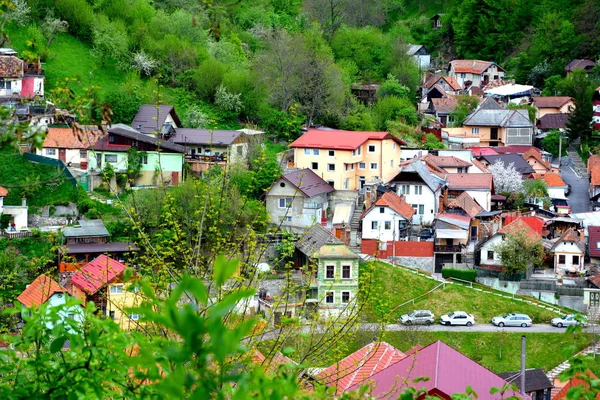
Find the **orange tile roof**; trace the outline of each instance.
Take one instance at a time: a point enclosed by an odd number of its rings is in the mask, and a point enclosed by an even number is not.
[[[72,128],[49,128],[45,139],[43,145],[44,148],[54,148],[77,149],[85,149],[93,143],[86,137],[81,140],[79,136]]]
[[[455,173],[448,173],[446,179],[447,183],[448,182],[450,190],[486,189],[492,190],[492,174],[488,173],[467,174]]]
[[[568,391],[572,388],[576,386],[584,386],[585,388],[589,388],[589,384],[585,381],[578,374],[576,376],[570,379],[560,390],[557,394],[552,396],[552,400],[557,400],[566,399]],[[589,371],[584,372],[593,379],[599,379],[593,372]],[[595,395],[596,399],[600,399],[600,393]]]
[[[8,190],[1,186],[0,187],[0,197],[6,197],[8,194]]]
[[[477,167],[477,168],[483,172],[488,172],[488,168],[478,160],[477,159],[473,159],[472,162],[473,165]]]
[[[286,356],[285,356],[280,352],[275,353],[269,361],[259,350],[255,349],[249,352],[251,359],[252,364],[257,365],[261,365],[265,367],[265,372],[270,373],[276,373],[280,365],[291,364],[298,364]]]
[[[327,368],[319,373],[316,378],[320,381],[328,386],[336,386],[338,394],[343,392],[352,386],[364,381],[376,373],[405,358],[406,355],[386,342],[374,342],[367,345]]]
[[[542,96],[538,97],[533,97],[533,105],[538,108],[559,108],[570,101],[572,101],[572,98],[567,96]]]
[[[541,236],[528,224],[521,218],[519,218],[500,229],[497,233],[506,234],[510,234],[514,233],[518,231],[523,231],[526,235],[526,236],[532,240],[540,240]]]
[[[396,194],[392,192],[385,192],[365,213],[365,215],[375,207],[387,206],[408,220],[410,220],[414,214],[415,211],[413,207],[406,202],[406,201]]]
[[[66,289],[62,288],[59,284],[49,277],[42,274],[35,279],[16,299],[26,307],[38,306],[44,303],[55,293],[67,293]]]
[[[454,60],[450,62],[453,66],[456,73],[471,73],[479,75],[492,65],[493,63],[488,61],[474,60]]]
[[[480,205],[466,192],[462,192],[459,196],[452,200],[448,203],[447,207],[452,208],[459,208],[465,211],[470,217],[474,217],[481,212],[486,210]]]
[[[590,184],[594,186],[600,186],[600,165],[598,166],[596,166],[592,167],[590,175],[591,175],[590,180]]]
[[[529,158],[533,158],[543,166],[547,171],[551,171],[551,166],[549,162],[543,159],[541,155],[536,149],[532,147],[528,151],[524,153],[522,157],[527,161]]]
[[[533,179],[539,179],[543,181],[547,184],[548,187],[561,187],[565,186],[566,187],[567,185],[560,176],[559,174],[555,173],[549,173],[543,174],[536,173],[532,174]]]
[[[588,173],[590,173],[592,168],[598,166],[600,166],[600,155],[591,155],[588,160],[587,169]]]
[[[453,168],[456,167],[468,167],[472,165],[470,162],[466,161],[454,156],[438,156],[431,154],[427,154],[421,159],[424,161],[429,162],[440,168],[449,167]]]

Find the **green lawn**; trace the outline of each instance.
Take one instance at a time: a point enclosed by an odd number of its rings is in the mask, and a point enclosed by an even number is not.
[[[370,293],[365,293],[369,285],[365,283],[361,284],[361,292],[366,298],[366,304],[363,312],[365,321],[382,321],[395,322],[402,314],[407,313],[415,309],[429,309],[438,317],[446,313],[456,310],[461,310],[473,314],[477,323],[489,323],[494,316],[510,312],[519,312],[528,314],[537,323],[545,323],[557,315],[553,312],[521,301],[499,297],[485,292],[476,291],[469,288],[454,284],[447,284],[445,289],[441,288],[433,292],[428,296],[420,299],[414,305],[411,303],[396,309],[397,306],[422,294],[437,286],[439,282],[417,275],[400,268],[396,268],[384,263],[376,262],[372,267],[361,265],[361,272],[364,280],[368,280],[369,268],[373,276]]]

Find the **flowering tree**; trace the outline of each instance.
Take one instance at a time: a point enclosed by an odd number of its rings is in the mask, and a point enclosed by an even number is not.
[[[499,160],[489,167],[489,169],[493,176],[493,181],[496,193],[511,193],[522,192],[523,188],[523,182],[521,173],[516,170],[513,162],[506,166],[502,160]]]

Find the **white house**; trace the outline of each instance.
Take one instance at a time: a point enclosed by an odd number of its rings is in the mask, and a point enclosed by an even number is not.
[[[407,202],[393,192],[386,192],[363,214],[362,225],[362,239],[375,239],[381,242],[392,242],[407,238],[411,223],[411,219],[415,211]]]
[[[475,60],[454,60],[449,63],[448,72],[448,76],[455,78],[459,85],[463,88],[470,86],[476,86],[483,87],[492,81],[501,79],[504,77],[505,71],[494,62]]]
[[[16,231],[27,229],[28,225],[28,207],[26,203],[26,199],[24,197],[20,206],[14,206],[4,205],[4,197],[8,196],[8,191],[4,188],[0,186],[0,215],[10,215],[11,217],[9,224],[8,230],[11,231],[13,230]]]
[[[518,218],[506,225],[497,232],[485,242],[483,244],[480,249],[480,266],[492,269],[496,269],[498,270],[502,268],[502,261],[496,249],[499,244],[503,241],[505,235],[520,231],[524,232],[531,240],[541,240],[541,236],[529,225],[522,218]]]
[[[423,45],[409,45],[408,49],[407,54],[413,58],[419,69],[423,70],[427,70],[430,65],[430,55],[426,49]]]
[[[76,133],[74,129],[70,128],[49,128],[43,144],[42,149],[37,149],[36,154],[63,161],[66,165],[71,166],[80,167],[83,163],[84,167],[89,162],[88,151],[88,147],[94,144],[100,136],[105,134],[96,127],[86,127],[80,133]]]
[[[572,229],[569,229],[555,242],[550,251],[553,257],[555,273],[561,276],[569,274],[580,274],[585,272],[584,263],[584,258],[586,250],[586,246],[579,236],[579,233]]]
[[[420,159],[414,159],[401,164],[401,171],[390,183],[396,187],[397,194],[401,196],[415,211],[412,217],[413,224],[427,225],[431,225],[439,209],[439,202],[443,189],[447,186],[447,182],[430,171]]]

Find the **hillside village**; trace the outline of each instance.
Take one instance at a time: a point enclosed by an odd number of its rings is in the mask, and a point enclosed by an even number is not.
[[[137,101],[130,119],[118,119],[119,109],[103,102],[95,118],[82,114],[95,108],[91,99],[83,106],[59,101],[55,91],[50,96],[44,62],[9,47],[0,48],[0,103],[6,115],[0,145],[0,245],[2,257],[1,307],[8,317],[0,319],[0,345],[14,363],[27,362],[35,352],[49,354],[44,364],[72,353],[75,366],[93,335],[118,338],[102,345],[126,343],[120,363],[150,356],[148,364],[126,364],[130,388],[113,391],[127,398],[184,373],[173,367],[178,357],[190,366],[196,353],[207,358],[205,369],[221,356],[187,348],[168,366],[154,358],[160,351],[150,345],[157,336],[167,346],[225,343],[232,348],[219,362],[224,371],[276,381],[284,376],[298,392],[285,398],[342,398],[366,389],[368,398],[396,398],[409,389],[412,396],[449,398],[470,388],[481,398],[576,399],[571,388],[580,384],[588,391],[599,370],[594,360],[580,365],[580,358],[597,351],[597,324],[600,317],[600,145],[600,82],[594,80],[598,59],[571,59],[563,67],[563,85],[594,84],[595,90],[556,95],[521,80],[494,61],[449,58],[443,62],[422,44],[407,44],[401,54],[417,72],[418,88],[409,88],[390,75],[375,82],[356,80],[349,91],[354,110],[370,110],[399,95],[403,102],[381,124],[367,123],[369,113],[357,114],[363,123],[350,126],[304,106],[298,119],[243,124],[239,113],[236,128],[193,122],[194,111],[174,103]],[[24,335],[34,335],[43,332],[45,350],[32,350]],[[427,15],[427,30],[443,29],[444,14]],[[573,341],[567,357],[557,350]],[[238,390],[233,377],[227,390]],[[188,386],[179,396],[192,393]]]

